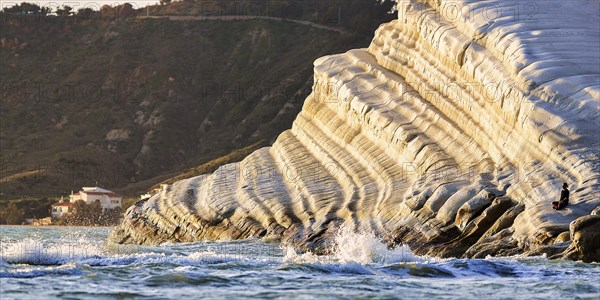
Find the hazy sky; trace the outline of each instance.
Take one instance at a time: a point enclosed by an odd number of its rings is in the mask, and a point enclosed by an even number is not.
[[[155,4],[159,2],[158,0],[152,1],[138,1],[140,0],[124,1],[117,0],[109,1],[34,1],[21,0],[15,1],[8,1],[0,0],[0,8],[9,7],[14,5],[18,3],[25,2],[34,3],[41,6],[48,6],[54,8],[58,6],[67,5],[73,7],[75,11],[80,8],[88,7],[93,8],[98,8],[102,6],[107,4],[112,6],[121,4],[125,3],[129,3],[136,7],[143,7],[149,4]]]

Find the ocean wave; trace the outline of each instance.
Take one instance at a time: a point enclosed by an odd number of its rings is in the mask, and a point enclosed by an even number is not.
[[[33,266],[23,267],[4,269],[0,272],[0,278],[31,278],[52,275],[77,275],[81,274],[81,267],[74,263],[69,263],[64,265],[56,266]]]
[[[273,261],[267,259],[263,259],[233,254],[218,253],[210,251],[196,251],[187,255],[183,254],[169,254],[169,255],[161,253],[145,253],[122,255],[116,255],[105,257],[101,260],[84,260],[83,263],[91,264],[95,264],[101,261],[106,264],[158,263],[170,263],[181,266],[201,266],[209,264],[217,264],[235,262],[251,264],[252,266],[264,265],[272,263]]]
[[[367,231],[362,231],[356,232],[349,226],[342,226],[335,237],[334,248],[334,258],[342,262],[355,262],[363,264],[369,264],[373,263],[386,264],[401,262],[421,262],[431,260],[431,258],[424,256],[419,256],[413,253],[409,247],[404,245],[391,249],[377,237],[373,232]]]
[[[348,274],[371,275],[375,274],[374,269],[369,268],[369,267],[356,262],[346,262],[342,263],[328,262],[319,262],[315,263],[309,263],[304,265],[308,267],[308,271],[312,272],[329,273]]]
[[[562,272],[562,268],[556,268],[556,264],[565,264],[564,269],[571,269],[576,262],[552,261],[543,256],[535,257],[487,257],[483,259],[437,258],[416,255],[406,245],[391,249],[371,232],[361,231],[357,232],[347,227],[342,227],[336,235],[330,255],[316,255],[310,252],[300,253],[291,247],[283,247],[254,240],[216,243],[207,243],[203,242],[151,247],[121,247],[115,248],[104,244],[101,239],[89,240],[84,236],[67,236],[56,240],[42,239],[36,237],[14,240],[2,239],[0,246],[0,276],[5,277],[34,277],[55,274],[70,274],[78,271],[77,267],[116,266],[128,265],[137,266],[165,265],[183,274],[188,273],[186,267],[208,267],[214,270],[241,270],[266,267],[284,271],[304,273],[377,275],[382,274],[404,277],[474,278],[527,277],[571,276],[568,272]],[[583,263],[582,268],[597,268],[597,265]],[[58,265],[62,268],[49,267]]]
[[[223,286],[228,286],[233,282],[232,280],[224,277],[212,275],[207,273],[195,270],[192,266],[179,266],[165,273],[152,275],[143,279],[144,283],[149,286],[162,286],[166,284],[170,286],[186,285],[190,284],[196,286],[200,285]]]
[[[316,255],[310,252],[299,253],[292,247],[288,246],[283,248],[284,254],[284,262],[314,271],[330,273],[371,274],[377,273],[379,268],[384,268],[399,263],[407,263],[428,262],[436,259],[425,256],[419,256],[413,253],[408,246],[401,246],[391,249],[377,237],[373,232],[367,231],[356,231],[348,226],[342,226],[335,236],[331,255]]]
[[[396,276],[409,277],[456,277],[460,278],[475,277],[497,278],[504,277],[556,276],[556,270],[548,270],[535,265],[537,263],[544,265],[547,264],[547,258],[543,256],[535,257],[489,257],[482,259],[438,258],[414,254],[409,247],[404,245],[390,249],[374,233],[366,231],[356,231],[347,226],[343,226],[337,232],[330,255],[316,255],[310,252],[299,253],[292,247],[283,247],[284,256],[283,261],[289,265],[282,268],[287,269],[312,272],[363,274],[374,274],[383,273]]]
[[[284,261],[292,263],[321,263],[325,262],[348,263],[352,262],[364,265],[375,264],[391,264],[399,262],[422,262],[434,260],[433,258],[425,256],[419,256],[413,253],[408,246],[403,245],[390,250],[373,232],[367,231],[355,231],[349,226],[342,226],[336,234],[331,255],[316,255],[310,252],[299,253],[292,247],[284,247]]]
[[[50,242],[40,238],[35,237],[16,240],[11,241],[3,240],[0,246],[0,260],[10,264],[48,265],[60,265],[91,257],[97,257],[105,253],[104,249],[97,243],[93,243],[84,237],[80,237],[74,240],[66,238],[55,242]]]
[[[243,265],[259,266],[274,263],[273,257],[252,257],[244,254],[222,253],[205,250],[192,252],[188,254],[171,251],[157,247],[151,249],[141,248],[135,250],[145,252],[134,252],[130,249],[124,252],[118,250],[105,248],[101,243],[93,243],[83,238],[82,239],[51,243],[37,238],[27,238],[20,241],[1,241],[0,266],[23,265],[48,266],[75,263],[93,266],[128,265],[133,264],[155,264],[168,263],[183,266],[187,265],[196,266],[211,264],[236,263]]]

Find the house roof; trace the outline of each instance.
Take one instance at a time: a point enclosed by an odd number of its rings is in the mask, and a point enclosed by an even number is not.
[[[113,192],[87,192],[83,191],[80,193],[84,193],[90,195],[106,195],[110,197],[119,197],[121,196]]]
[[[97,186],[95,187],[82,187],[82,191],[85,192],[95,192],[112,193],[112,191],[98,187]]]
[[[68,202],[60,202],[58,203],[52,204],[53,207],[70,207],[74,205],[74,203]]]

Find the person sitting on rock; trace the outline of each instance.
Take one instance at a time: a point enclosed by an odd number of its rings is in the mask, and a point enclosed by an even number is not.
[[[562,186],[561,196],[559,201],[556,201],[552,202],[552,205],[554,209],[558,210],[563,208],[568,205],[569,198],[569,194],[568,185],[565,181]]]

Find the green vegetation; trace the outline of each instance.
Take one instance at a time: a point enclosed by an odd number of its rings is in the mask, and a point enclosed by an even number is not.
[[[129,207],[133,205],[141,199],[138,197],[127,197],[122,199],[122,207],[123,211],[126,211]]]
[[[24,2],[20,4],[15,4],[12,6],[8,7],[4,7],[3,10],[4,13],[9,13],[16,14],[14,13],[24,14],[41,15],[45,16],[52,12],[52,8],[43,6],[44,7],[40,7],[40,6],[33,3],[30,3]]]
[[[228,154],[209,161],[198,166],[190,169],[182,173],[163,181],[159,184],[152,187],[154,188],[159,188],[161,184],[172,184],[177,181],[201,175],[211,173],[215,171],[221,166],[231,163],[238,162],[242,160],[247,156],[253,152],[267,145],[265,141],[263,140],[249,146],[241,149],[237,149]]]
[[[324,25],[344,28],[362,34],[371,35],[381,23],[392,21],[395,17],[396,0],[272,0],[248,0],[226,1],[197,0],[192,1],[161,2],[162,5],[154,5],[149,8],[151,15],[192,15],[215,16],[240,15],[256,15],[279,18],[308,21]],[[141,10],[139,14],[144,15],[146,10]]]
[[[50,216],[51,205],[59,201],[58,199],[38,198],[32,198],[30,199],[22,199],[9,201],[5,200],[0,201],[0,224],[20,225],[24,222],[26,218],[42,218]]]
[[[63,17],[31,18],[10,17],[20,13],[44,15],[52,10],[21,4],[3,11],[9,15],[0,19],[0,71],[2,78],[0,114],[0,199],[15,199],[23,197],[54,197],[67,194],[83,186],[98,185],[125,195],[134,196],[161,182],[211,172],[222,164],[240,160],[258,146],[271,144],[279,134],[290,127],[312,87],[312,62],[318,57],[368,45],[371,38],[360,31],[356,34],[343,34],[296,23],[265,20],[230,21],[172,21],[164,19],[133,19],[136,13],[145,15],[145,10],[135,12],[130,4],[117,7],[102,7],[100,11],[60,9]],[[358,12],[360,4],[344,5],[341,14],[345,21],[332,24],[307,13],[297,18],[344,28],[347,21],[387,9],[383,5],[370,3],[371,10]],[[152,13],[177,14],[197,13],[203,1],[186,1],[151,7]],[[319,17],[326,10],[340,14],[338,7],[307,1],[311,5],[321,5]],[[371,22],[380,22],[389,16],[384,14]],[[180,170],[189,170],[179,176]]]

